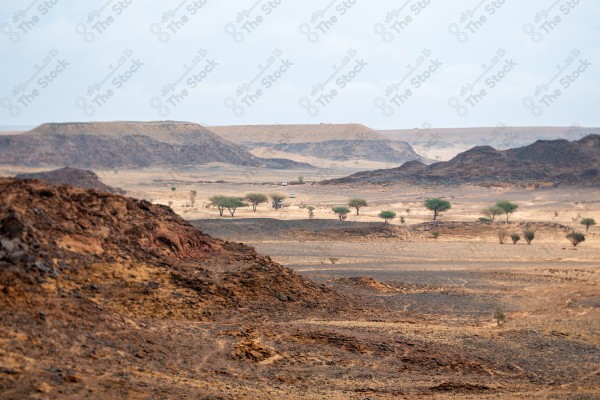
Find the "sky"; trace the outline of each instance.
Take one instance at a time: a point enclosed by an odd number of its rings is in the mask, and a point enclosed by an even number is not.
[[[133,120],[179,120],[211,125],[340,123],[361,123],[376,129],[389,129],[497,126],[600,126],[600,1],[588,0],[457,0],[453,1],[431,0],[226,0],[0,0],[0,126],[31,126],[46,122]]]

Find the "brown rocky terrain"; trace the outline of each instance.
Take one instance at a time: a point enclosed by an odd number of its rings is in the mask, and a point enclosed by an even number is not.
[[[101,182],[98,176],[93,171],[77,169],[77,168],[67,167],[55,170],[43,172],[19,174],[15,176],[18,179],[37,179],[55,185],[66,185],[89,189],[96,189],[110,193],[125,194],[124,190],[118,188],[114,188]]]
[[[403,181],[418,184],[446,184],[450,185],[466,183],[477,184],[506,184],[535,185],[576,184],[587,186],[600,186],[600,135],[589,135],[579,140],[570,142],[566,140],[539,141],[527,146],[501,151],[488,146],[479,146],[458,155],[449,161],[435,163],[428,166],[417,161],[413,161],[396,168],[362,172],[343,178],[324,181],[323,184],[382,183]]]
[[[355,160],[372,161],[401,164],[413,160],[425,161],[407,142],[388,138],[377,132],[363,125],[357,124],[326,124],[304,125],[278,125],[252,125],[211,127],[210,129],[227,139],[251,149],[260,149],[260,154],[267,156],[271,154],[290,154],[290,158],[297,155],[335,161],[346,161]]]
[[[170,122],[105,122],[83,123],[52,123],[44,124],[28,132],[15,135],[0,135],[0,164],[7,164],[15,166],[65,166],[102,169],[152,167],[179,167],[204,164],[214,162],[246,166],[278,168],[310,167],[305,164],[283,159],[262,159],[251,154],[243,147],[220,137],[203,126],[190,123]]]

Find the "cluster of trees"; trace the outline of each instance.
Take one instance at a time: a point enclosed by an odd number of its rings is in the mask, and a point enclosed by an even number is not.
[[[278,209],[284,206],[284,201],[288,196],[278,193],[274,193],[267,195],[260,193],[249,193],[242,197],[215,195],[209,199],[211,205],[218,209],[221,217],[227,209],[232,218],[238,208],[252,206],[252,211],[256,212],[258,205],[268,202],[270,196],[273,208]],[[507,200],[500,200],[493,205],[482,210],[483,217],[478,220],[490,223],[494,221],[497,216],[505,215],[507,224],[509,220],[509,215],[515,212],[519,206]],[[360,215],[361,208],[368,206],[368,202],[361,198],[353,198],[348,201],[347,206],[338,206],[331,208],[340,221],[346,220],[351,208],[355,209],[356,215]],[[437,220],[441,213],[451,209],[451,203],[441,198],[430,198],[425,200],[424,205],[427,209],[433,211],[433,220]],[[514,245],[521,240],[521,234],[514,232],[509,235],[503,228],[498,233],[499,240],[502,245],[509,236]],[[566,236],[574,247],[585,240],[585,234],[578,232],[571,232]],[[386,224],[397,217],[397,212],[389,210],[382,210],[378,215]],[[535,232],[531,230],[523,230],[522,235],[527,244],[531,244],[535,237]],[[587,233],[590,226],[596,225],[596,221],[592,218],[581,218],[580,224],[586,227]],[[192,206],[195,204],[197,194],[196,190],[191,190],[189,196]],[[315,206],[306,206],[310,220],[314,218]],[[405,220],[402,215],[400,219],[403,224]],[[410,209],[406,209],[406,213],[410,213]]]
[[[357,198],[353,198],[348,201],[348,207],[344,206],[337,206],[332,208],[333,212],[338,215],[339,220],[344,221],[350,212],[349,206],[356,210],[356,216],[360,215],[360,208],[369,206],[365,199]],[[451,203],[448,201],[441,198],[431,198],[424,201],[424,206],[428,209],[434,212],[433,219],[436,220],[440,213],[451,209]],[[383,210],[377,215],[387,223],[398,216],[396,212],[389,210]],[[401,221],[403,224],[405,220],[402,215]],[[406,209],[406,213],[410,213],[410,209]]]
[[[485,222],[493,222],[495,219],[495,217],[506,213],[506,222],[509,223],[509,214],[514,213],[519,206],[516,204],[506,200],[502,200],[497,202],[494,206],[489,207],[482,210],[482,214],[486,217],[480,219],[480,221]]]
[[[250,193],[243,197],[216,195],[209,198],[210,206],[214,206],[218,209],[220,216],[224,216],[224,210],[227,209],[233,218],[233,216],[238,208],[252,206],[253,212],[256,212],[258,205],[262,203],[267,203],[269,198],[265,194],[259,193]],[[285,200],[287,196],[283,194],[275,193],[269,195],[273,202],[273,207],[278,209],[284,206],[283,200]],[[195,190],[194,192],[194,199],[195,201]]]

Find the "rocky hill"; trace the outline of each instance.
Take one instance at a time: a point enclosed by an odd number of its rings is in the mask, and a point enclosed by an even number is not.
[[[324,181],[323,184],[380,183],[403,181],[418,184],[456,184],[467,183],[482,184],[497,183],[520,184],[575,184],[589,186],[600,186],[600,135],[589,135],[579,140],[570,142],[566,140],[538,141],[530,145],[519,148],[500,151],[488,146],[478,146],[458,155],[448,162],[438,162],[428,166],[416,161],[407,163],[397,168],[363,172],[339,179]]]
[[[55,185],[67,185],[75,187],[90,189],[95,189],[111,193],[125,194],[124,190],[118,188],[114,188],[101,182],[98,176],[92,171],[73,168],[69,167],[65,167],[65,168],[44,172],[20,174],[15,176],[18,179],[37,179]]]
[[[245,364],[282,358],[269,346],[262,343],[256,331],[249,327],[266,317],[273,321],[292,313],[310,319],[327,312],[339,312],[347,302],[330,288],[316,284],[256,253],[253,248],[212,238],[195,229],[167,207],[94,190],[52,186],[42,182],[0,178],[0,349],[0,398],[19,398],[202,398],[223,393],[224,385],[244,385],[236,376],[224,376],[218,371],[244,370]],[[201,386],[185,384],[192,375]],[[245,385],[252,391],[253,377]]]
[[[259,152],[263,156],[288,154],[296,160],[298,156],[311,157],[327,160],[342,161],[361,160],[400,164],[413,160],[423,160],[407,142],[389,138],[363,125],[357,124],[325,124],[303,125],[251,125],[211,127],[214,132],[234,142]]]
[[[276,159],[265,160],[250,154],[246,148],[224,139],[200,125],[182,122],[96,122],[92,123],[58,123],[44,124],[28,132],[16,135],[0,135],[0,164],[27,166],[67,166],[85,168],[108,169],[112,168],[171,167],[196,165],[214,162],[245,166],[277,168],[311,167],[305,164],[288,160]]]

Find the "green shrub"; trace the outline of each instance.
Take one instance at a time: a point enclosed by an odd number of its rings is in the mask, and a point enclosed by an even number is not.
[[[521,238],[519,234],[517,233],[512,233],[511,235],[511,239],[514,245],[515,244],[521,239]]]
[[[570,241],[573,245],[575,247],[580,243],[584,241],[585,241],[585,236],[583,233],[577,232],[572,232],[566,235],[566,236]]]

